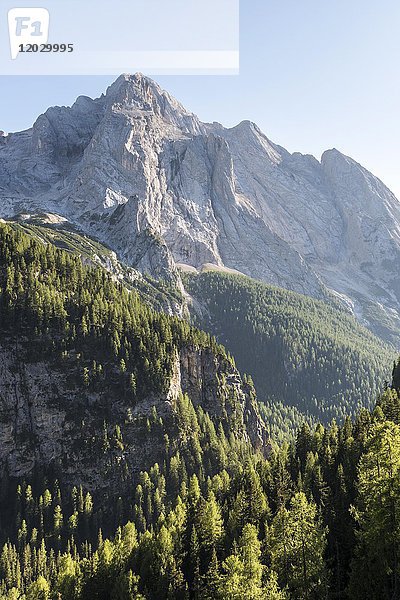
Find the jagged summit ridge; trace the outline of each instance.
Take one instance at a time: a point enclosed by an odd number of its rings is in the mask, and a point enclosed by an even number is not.
[[[72,107],[53,107],[39,117],[31,129],[0,138],[0,217],[9,218],[20,212],[47,212],[59,214],[108,245],[130,265],[173,282],[179,282],[177,263],[200,269],[205,262],[242,272],[261,280],[320,298],[335,296],[362,320],[388,339],[396,340],[400,329],[400,296],[399,275],[400,213],[398,200],[379,180],[353,160],[333,149],[324,153],[320,161],[310,155],[292,154],[268,139],[254,123],[247,120],[228,130],[218,123],[203,123],[147,76],[123,74],[98,99],[79,97]]]

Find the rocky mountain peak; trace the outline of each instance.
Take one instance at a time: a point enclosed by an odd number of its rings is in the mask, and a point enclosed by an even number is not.
[[[159,86],[152,80],[139,73],[133,75],[129,74],[122,74],[108,87],[105,96],[108,100],[116,103],[127,104],[137,103],[137,105],[149,109],[155,107],[154,100],[162,96],[163,92]]]
[[[373,202],[375,207],[370,204],[368,212],[370,216],[374,215],[375,211],[381,211],[383,205],[389,206],[393,216],[399,217],[400,205],[398,200],[395,196],[380,179],[373,175],[366,169],[352,158],[345,155],[335,148],[324,152],[321,158],[322,169],[329,179],[338,188],[342,188],[342,196],[350,196],[358,199],[360,206]]]
[[[125,74],[121,75],[107,90],[105,97],[107,105],[111,107],[115,111],[121,111],[126,114],[137,118],[140,114],[143,116],[160,118],[171,124],[172,124],[189,133],[199,133],[202,128],[201,124],[197,117],[192,113],[186,110],[184,106],[159,86],[156,82],[140,73],[133,74],[135,75]]]
[[[387,339],[400,340],[400,203],[382,182],[356,162],[334,149],[324,152],[320,163],[313,156],[289,152],[273,142],[250,120],[228,129],[217,123],[204,124],[150,78],[138,73],[121,75],[99,99],[80,97],[71,108],[53,107],[38,119],[32,129],[0,139],[0,219],[20,213],[46,212],[59,214],[77,227],[106,244],[133,267],[170,281],[178,282],[176,263],[198,269],[207,264],[242,272],[252,277],[328,301],[334,296],[364,322]]]
[[[288,153],[283,149],[273,143],[261,130],[255,123],[249,120],[244,120],[230,130],[225,130],[222,128],[221,133],[222,137],[231,138],[231,143],[233,142],[232,138],[238,139],[242,143],[249,145],[256,151],[260,152],[267,156],[271,163],[277,165],[281,163],[283,155]]]
[[[361,165],[335,148],[324,151],[321,157],[321,164],[326,173],[330,173],[336,170],[339,170],[343,172],[347,171],[358,170],[362,169]]]

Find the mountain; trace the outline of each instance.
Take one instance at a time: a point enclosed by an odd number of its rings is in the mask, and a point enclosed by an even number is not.
[[[251,423],[258,423],[251,384],[241,384],[231,360],[213,340],[181,322],[146,311],[133,294],[130,299],[102,270],[79,268],[79,259],[3,227],[0,231],[2,344],[7,346],[0,363],[3,380],[8,367],[13,386],[2,386],[2,395],[16,394],[15,420],[18,425],[22,410],[38,428],[18,431],[18,443],[27,445],[33,436],[38,453],[60,442],[65,450],[63,464],[38,468],[22,477],[2,477],[0,489],[0,600],[242,600],[367,599],[396,598],[399,573],[398,556],[400,537],[397,519],[400,508],[400,359],[393,370],[393,378],[371,412],[364,410],[353,421],[347,417],[342,425],[300,427],[294,443],[269,447],[266,454],[252,442]],[[161,364],[158,359],[171,342],[179,350],[195,345],[199,353],[212,359],[198,366],[192,353],[183,360],[196,368],[191,373],[193,402],[179,391],[160,403],[156,390],[171,391],[170,363]],[[45,403],[51,409],[54,391],[62,384],[69,395],[57,397],[57,406],[65,411],[67,426],[60,441],[54,431],[59,419],[42,411]],[[111,340],[113,348],[122,318],[126,335],[121,347],[125,363],[115,368],[115,355],[106,350]],[[71,380],[64,375],[101,352],[102,361]],[[87,330],[85,308],[107,326]],[[53,430],[44,449],[40,441],[44,427]],[[144,463],[151,461],[139,474],[132,466],[132,460]],[[84,485],[94,485],[87,474],[97,474],[94,496]],[[221,367],[204,386],[212,363]],[[125,387],[134,368],[138,386]],[[76,476],[77,457],[83,469],[83,485]],[[45,378],[46,387],[39,378],[45,364],[52,373]],[[150,403],[143,390],[156,392]],[[135,417],[123,416],[128,405]],[[134,361],[127,356],[129,340]],[[118,396],[113,394],[113,386],[120,387]],[[73,357],[71,346],[81,351]],[[62,365],[57,365],[61,348]]]
[[[9,218],[19,213],[55,213],[112,249],[122,261],[140,271],[180,286],[176,264],[200,269],[205,263],[236,270],[257,279],[321,299],[335,297],[362,322],[384,338],[398,344],[400,328],[400,290],[399,286],[400,244],[400,205],[394,195],[375,177],[354,161],[335,150],[325,151],[320,162],[311,156],[288,152],[268,139],[255,124],[246,121],[231,129],[203,123],[151,80],[138,74],[120,76],[99,99],[80,97],[71,108],[55,107],[40,116],[30,130],[0,136],[0,217]]]
[[[199,458],[203,451],[197,438],[200,431],[199,419],[207,430],[220,427],[220,434],[268,450],[268,441],[265,426],[259,414],[254,389],[249,383],[243,382],[230,357],[210,336],[193,328],[183,320],[155,312],[142,302],[138,294],[127,289],[102,269],[83,265],[79,256],[40,242],[8,225],[1,225],[0,230],[0,324],[2,335],[0,346],[0,469],[1,489],[6,491],[9,482],[40,478],[40,474],[57,477],[61,486],[83,486],[98,497],[105,498],[121,495],[131,479],[156,462],[166,460],[166,449]],[[218,461],[211,448],[208,461]]]
[[[87,266],[97,266],[108,272],[113,281],[139,297],[140,301],[156,312],[172,315],[179,315],[213,336],[231,353],[240,372],[253,378],[269,434],[275,439],[283,439],[289,432],[293,435],[303,421],[329,423],[333,417],[341,422],[347,414],[355,418],[361,408],[370,407],[390,377],[390,365],[396,356],[393,348],[362,326],[338,303],[328,303],[259,282],[242,275],[211,271],[197,275],[193,273],[182,274],[184,293],[163,281],[150,278],[120,262],[113,251],[51,215],[38,215],[30,218],[26,215],[6,224],[14,234],[27,237],[41,246],[50,244],[78,258]]]
[[[214,272],[206,272],[198,275],[186,274],[184,284],[192,299],[190,309],[193,321],[197,326],[213,335],[231,352],[240,371],[252,376],[260,400],[276,407],[280,402],[297,410],[325,424],[334,418],[341,422],[348,415],[354,418],[363,407],[371,408],[386,382],[390,380],[390,367],[395,357],[393,349],[357,322],[355,318],[340,307],[255,281],[245,276]]]

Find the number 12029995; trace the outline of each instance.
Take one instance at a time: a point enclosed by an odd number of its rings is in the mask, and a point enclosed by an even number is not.
[[[68,44],[63,43],[59,44],[21,44],[19,47],[19,52],[24,53],[70,53],[74,51],[74,44],[70,43]]]

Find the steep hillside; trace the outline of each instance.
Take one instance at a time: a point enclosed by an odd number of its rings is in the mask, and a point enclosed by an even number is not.
[[[400,345],[400,203],[385,185],[352,159],[335,150],[325,151],[320,162],[311,156],[288,152],[272,142],[252,123],[245,121],[231,129],[203,123],[151,80],[138,74],[120,76],[99,99],[80,97],[71,108],[55,107],[40,116],[30,130],[0,137],[0,217],[9,218],[19,213],[56,213],[115,251],[121,261],[133,268],[174,285],[180,285],[176,263],[199,268],[206,263],[237,270],[259,280],[322,299],[334,296],[363,323],[384,338]]]
[[[280,401],[325,422],[329,422],[333,417],[341,419],[347,414],[356,415],[362,407],[370,407],[390,375],[389,367],[396,353],[367,330],[359,325],[354,318],[341,309],[298,294],[263,284],[242,276],[210,272],[197,275],[186,274],[184,278],[185,286],[193,298],[192,311],[194,323],[217,337],[232,353],[240,370],[252,376],[260,399],[270,402]]]
[[[242,438],[227,439],[221,429],[217,431],[204,413],[195,413],[187,402],[180,403],[179,417],[192,443],[168,455],[162,464],[156,463],[128,483],[129,492],[108,505],[104,512],[96,510],[97,502],[81,487],[60,488],[58,481],[46,476],[18,486],[1,512],[0,535],[9,534],[0,556],[0,600],[199,600],[334,600],[380,600],[397,596],[400,535],[396,523],[400,508],[400,400],[398,388],[400,365],[394,371],[393,387],[387,388],[372,412],[361,411],[354,423],[347,417],[342,427],[318,425],[313,431],[305,424],[298,432],[295,445],[284,444],[266,457],[257,452]],[[105,438],[105,444],[123,444],[121,437]],[[110,538],[104,537],[112,527],[116,533]],[[211,464],[215,474],[209,477]]]
[[[192,428],[197,412],[221,429],[220,434],[267,448],[265,427],[260,417],[251,385],[242,381],[230,357],[210,336],[189,326],[185,321],[154,312],[142,302],[136,292],[128,290],[102,269],[84,266],[78,256],[42,243],[8,225],[1,225],[0,232],[0,469],[4,494],[9,481],[35,478],[41,473],[52,473],[64,485],[82,485],[100,497],[121,495],[128,482],[144,468],[178,450],[198,459],[203,452]]]
[[[294,444],[277,447],[267,436],[251,380],[240,376],[230,355],[214,338],[178,318],[153,311],[105,269],[82,263],[81,254],[44,243],[41,235],[54,235],[51,230],[3,223],[0,227],[0,536],[0,600],[243,600],[294,600],[334,598],[358,600],[396,597],[399,537],[395,519],[399,509],[400,438],[399,361],[394,367],[392,385],[386,388],[372,413],[362,410],[352,422],[348,415],[341,426],[302,426]],[[353,374],[354,387],[364,383],[362,403],[373,404],[365,395],[381,365],[376,357],[392,352],[341,310],[299,295],[251,281],[243,276],[208,273],[185,280],[204,322],[228,325],[241,356],[254,361],[267,347],[273,385],[283,372],[279,357],[287,359],[284,383],[293,378],[311,385],[311,372],[322,367],[329,392],[335,377],[339,386]],[[273,402],[263,412],[271,417],[274,430],[288,413],[294,425],[301,417],[299,410],[272,412]],[[91,242],[79,237],[70,239],[72,245],[80,243],[90,252]],[[315,389],[321,391],[321,383],[314,377]]]
[[[60,249],[76,254],[84,264],[101,267],[110,273],[114,281],[120,282],[128,289],[132,289],[139,293],[141,299],[149,306],[170,315],[187,316],[186,303],[182,293],[182,286],[168,283],[161,279],[155,279],[132,268],[120,261],[114,251],[92,237],[87,235],[64,219],[54,214],[42,214],[30,215],[24,214],[6,222],[16,231],[20,231],[45,244],[51,244]]]

